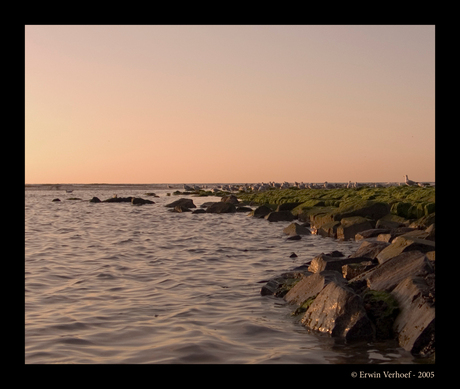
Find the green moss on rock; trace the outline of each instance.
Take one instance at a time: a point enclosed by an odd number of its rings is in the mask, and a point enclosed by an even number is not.
[[[376,332],[376,338],[381,340],[394,338],[393,327],[394,322],[400,311],[396,300],[390,293],[383,291],[368,290],[362,294],[364,305],[368,316],[375,326]]]

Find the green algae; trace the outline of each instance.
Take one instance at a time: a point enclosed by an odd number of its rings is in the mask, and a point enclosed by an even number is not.
[[[394,337],[393,328],[394,322],[400,311],[398,304],[394,297],[389,293],[385,291],[367,290],[362,295],[364,305],[368,316],[375,326],[376,334],[376,339],[389,339]]]
[[[306,312],[310,306],[314,301],[316,297],[316,295],[311,297],[310,297],[299,306],[295,311],[291,313],[291,316],[297,316]]]
[[[365,206],[377,203],[382,203],[387,204],[390,208],[390,213],[407,219],[418,219],[424,216],[428,216],[435,211],[435,187],[391,186],[391,187],[381,188],[364,187],[356,188],[316,189],[273,189],[262,192],[244,193],[238,193],[238,198],[252,202],[255,204],[281,204],[291,202],[297,202],[302,203],[292,211],[295,214],[301,214],[315,208],[328,207],[332,213],[349,212]]]

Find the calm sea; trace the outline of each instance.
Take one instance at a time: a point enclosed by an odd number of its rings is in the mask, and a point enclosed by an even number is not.
[[[184,196],[166,196],[176,190],[163,185],[79,185],[55,187],[45,185],[25,187],[25,363],[122,364],[174,363],[245,364],[286,363],[292,364],[413,363],[413,358],[404,350],[388,344],[347,344],[308,332],[291,313],[295,309],[278,298],[260,295],[260,290],[266,280],[310,260],[318,254],[338,250],[347,255],[357,248],[357,242],[342,242],[314,235],[305,237],[298,241],[287,241],[283,231],[289,222],[272,223],[249,217],[245,213],[213,214],[171,213],[164,205]],[[135,196],[156,201],[153,205],[134,206],[129,203],[89,203],[89,199],[96,196],[103,200],[116,194],[120,197]],[[221,200],[214,197],[191,197],[198,208],[204,202]],[[155,192],[159,197],[147,197],[146,192]],[[292,252],[297,254],[297,258],[289,258]],[[73,189],[73,193],[66,193],[65,189]],[[83,200],[68,200],[72,196]]]

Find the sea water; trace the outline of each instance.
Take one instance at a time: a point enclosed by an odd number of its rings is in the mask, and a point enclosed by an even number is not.
[[[25,193],[25,363],[56,364],[178,364],[182,363],[221,364],[279,364],[414,363],[413,358],[398,346],[387,343],[346,343],[310,332],[300,324],[300,318],[290,314],[296,309],[279,298],[261,295],[260,290],[267,280],[311,260],[316,255],[338,250],[347,256],[359,247],[357,242],[344,242],[315,235],[304,236],[298,241],[288,241],[283,230],[290,222],[271,223],[265,220],[248,217],[246,213],[212,214],[172,213],[165,205],[182,197],[192,198],[197,208],[205,202],[221,200],[217,197],[173,196],[172,192],[177,189],[164,185],[89,185],[55,186],[26,186]],[[103,200],[115,195],[119,197],[134,196],[152,200],[156,203],[138,206],[128,203],[92,203],[87,200],[95,196]],[[148,197],[147,192],[154,192],[160,197]],[[298,257],[289,257],[294,251]]]

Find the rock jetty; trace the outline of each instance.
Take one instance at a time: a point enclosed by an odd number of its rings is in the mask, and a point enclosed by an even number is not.
[[[353,253],[346,257],[337,252],[318,255],[302,265],[269,280],[261,289],[261,295],[271,295],[283,299],[293,306],[293,315],[299,318],[299,323],[312,331],[351,341],[358,340],[397,340],[400,346],[415,356],[433,362],[435,355],[435,193],[432,187],[403,186],[380,188],[349,188],[305,190],[292,189],[240,194],[239,199],[259,206],[250,215],[254,217],[264,217],[269,220],[271,215],[280,213],[284,203],[291,215],[277,220],[298,220],[304,224],[293,223],[283,230],[290,236],[299,236],[305,228],[316,234],[335,239],[360,241],[362,245]]]

